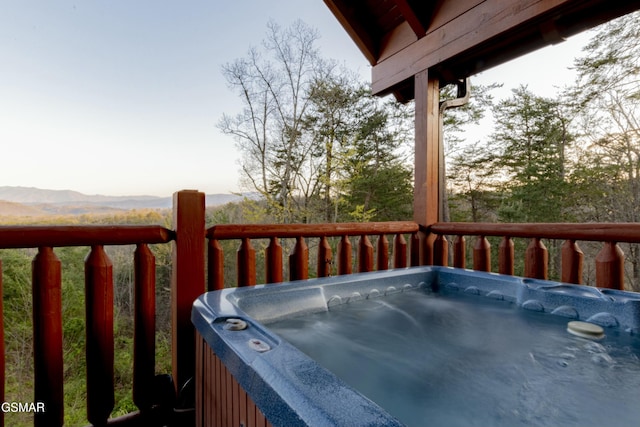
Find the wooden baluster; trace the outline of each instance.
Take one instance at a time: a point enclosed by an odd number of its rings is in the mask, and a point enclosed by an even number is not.
[[[135,273],[134,307],[134,354],[133,377],[133,400],[137,407],[142,411],[150,409],[153,403],[155,370],[155,317],[156,307],[155,290],[156,276],[155,257],[146,244],[138,244],[134,256]]]
[[[113,295],[112,264],[101,246],[93,246],[91,251],[85,262],[86,356],[87,380],[87,420],[95,426],[104,426],[114,407],[114,349],[113,316],[114,304]]]
[[[438,235],[434,242],[433,249],[433,265],[440,266],[448,266],[448,241],[444,235]]]
[[[459,268],[466,268],[466,242],[464,236],[460,235],[457,235],[453,245],[454,253],[454,260],[453,258],[454,267]]]
[[[539,279],[548,279],[548,253],[547,249],[540,238],[533,238],[525,252],[525,271],[524,273],[525,277]]]
[[[265,277],[266,283],[278,283],[283,281],[283,249],[277,237],[271,237],[269,245],[265,250]]]
[[[256,284],[256,269],[255,250],[252,246],[250,238],[242,238],[240,247],[237,252],[237,281],[239,287],[252,286]]]
[[[210,239],[208,243],[208,281],[207,291],[212,291],[224,289],[224,254],[223,249],[220,243],[217,239]]]
[[[478,236],[476,239],[473,250],[473,270],[480,271],[491,272],[491,246],[488,240],[483,236]]]
[[[508,236],[504,236],[499,246],[499,273],[507,275],[514,275],[515,256],[514,251],[514,244],[512,239]]]
[[[357,257],[358,261],[358,272],[368,272],[373,270],[373,247],[367,235],[363,235],[359,238],[358,245]]]
[[[32,263],[34,349],[35,402],[44,402],[46,412],[35,412],[34,425],[39,426],[62,426],[64,421],[63,370],[63,349],[61,283],[61,264],[51,247],[41,247]]]
[[[308,249],[305,240],[301,235],[296,238],[296,243],[289,257],[290,280],[303,280],[308,278]]]
[[[567,283],[582,284],[582,275],[584,254],[575,241],[576,240],[566,240],[563,244],[561,250],[561,265],[561,281]]]
[[[338,275],[351,274],[352,272],[352,246],[349,237],[345,234],[341,239],[339,243],[338,252]]]
[[[385,270],[389,269],[389,243],[386,235],[382,234],[378,236],[376,252],[376,268],[378,271]]]
[[[0,371],[1,375],[0,386],[0,398],[2,402],[5,402],[5,370],[6,366],[5,359],[4,331],[3,299],[4,292],[3,291],[3,275],[2,262],[0,259]],[[0,427],[4,427],[4,411],[0,411]]]
[[[328,277],[332,275],[332,250],[328,240],[326,236],[322,236],[320,240],[318,249],[317,266],[317,277]]]
[[[403,234],[399,233],[394,237],[393,244],[393,268],[403,268],[407,267],[407,243],[405,239]]]
[[[624,253],[616,242],[605,242],[601,251],[597,254],[595,262],[596,264],[596,287],[624,290]]]
[[[435,265],[434,261],[435,255],[435,248],[434,250],[436,235],[432,234],[433,233],[427,234],[420,233],[418,242],[420,242],[419,246],[421,247],[421,256],[418,256],[418,260],[414,260],[414,253],[413,249],[414,245],[414,239],[411,243],[412,249],[412,253],[411,266],[424,265]],[[418,236],[415,233],[412,237]]]

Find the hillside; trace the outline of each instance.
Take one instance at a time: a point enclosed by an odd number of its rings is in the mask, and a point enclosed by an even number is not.
[[[47,215],[48,214],[37,207],[23,205],[23,204],[0,200],[0,216],[28,216],[30,217]]]
[[[0,216],[30,216],[53,215],[75,215],[95,213],[107,213],[137,209],[168,209],[172,207],[172,196],[160,197],[143,195],[137,196],[123,196],[89,195],[70,190],[50,190],[31,187],[0,186]],[[243,196],[235,194],[209,194],[205,200],[206,206],[217,206],[242,200]]]

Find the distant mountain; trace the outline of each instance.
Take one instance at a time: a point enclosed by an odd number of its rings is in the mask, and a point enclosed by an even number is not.
[[[172,207],[172,197],[160,197],[143,195],[137,196],[122,196],[88,195],[76,191],[66,190],[50,190],[31,187],[0,186],[0,201],[23,205],[20,209],[17,205],[0,204],[0,215],[37,215],[38,213],[43,215],[65,213],[72,214],[92,212],[104,212],[114,210],[149,209],[167,209]],[[244,196],[233,194],[212,194],[205,197],[205,206],[216,206],[242,200]],[[5,207],[7,211],[17,212],[23,208],[25,214],[15,214],[5,213]]]
[[[47,204],[88,202],[101,203],[117,202],[126,199],[146,200],[159,199],[158,197],[150,196],[115,196],[93,195],[87,195],[76,191],[66,190],[50,190],[31,187],[0,186],[0,200],[4,200],[9,201],[26,204]]]

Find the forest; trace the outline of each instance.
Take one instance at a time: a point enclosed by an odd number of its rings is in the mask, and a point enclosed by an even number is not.
[[[412,218],[413,106],[371,96],[367,84],[332,60],[323,57],[315,45],[320,34],[300,21],[286,28],[270,23],[263,44],[224,66],[222,75],[243,101],[244,109],[224,115],[216,126],[233,137],[242,156],[243,190],[262,196],[207,210],[207,226],[225,223],[302,223],[405,220]],[[446,220],[486,222],[640,222],[640,33],[638,12],[601,26],[575,61],[576,81],[552,98],[537,96],[524,85],[513,89],[508,99],[496,100],[491,93],[496,85],[472,87],[471,101],[463,108],[448,111],[444,119],[446,162]],[[33,393],[31,262],[34,250],[0,250],[3,269],[5,340],[7,348],[6,395],[11,401],[31,401]],[[66,426],[86,425],[84,393],[84,282],[83,261],[89,248],[57,248],[56,253],[63,265],[63,296]],[[107,247],[114,266],[116,329],[116,416],[136,410],[131,397],[133,247]],[[170,339],[169,288],[172,245],[153,246],[157,264],[157,373],[170,373]],[[49,224],[172,224],[170,211],[133,211],[125,214],[52,217]],[[640,247],[625,244],[628,289],[640,292]],[[464,137],[467,126],[489,114],[494,118],[493,131],[487,140],[469,141]],[[550,243],[550,275],[558,278],[558,247]],[[32,423],[27,416],[6,414],[7,425],[18,426]],[[27,218],[0,218],[3,225],[32,223]],[[231,266],[235,250],[231,241],[224,251]],[[450,85],[441,89],[443,99],[453,96],[454,88]],[[599,249],[584,244],[585,256]],[[593,272],[585,272],[585,280],[591,285]]]
[[[462,108],[446,110],[443,119],[446,170],[445,221],[506,222],[639,222],[640,215],[640,28],[635,24],[640,16],[636,12],[597,28],[588,44],[574,57],[575,83],[559,89],[553,99],[534,94],[525,84],[513,89],[508,99],[495,99],[492,92],[500,83],[475,87],[471,78],[471,101]],[[225,115],[217,124],[222,131],[235,137],[237,148],[242,155],[243,188],[260,194],[264,202],[244,207],[242,222],[323,222],[400,220],[412,218],[413,105],[397,104],[393,99],[372,97],[366,84],[332,60],[323,58],[314,44],[320,35],[300,21],[285,29],[271,22],[261,48],[251,48],[247,55],[225,65],[222,73],[245,107],[234,115]],[[640,253],[636,245],[624,245],[628,268],[627,288],[640,291]],[[466,131],[486,116],[493,118],[493,130],[487,139],[468,141]],[[550,278],[558,278],[558,244],[550,243]],[[441,100],[454,97],[455,84],[441,88]],[[586,243],[583,248],[587,257],[596,249]],[[585,273],[586,284],[592,284],[593,270]]]

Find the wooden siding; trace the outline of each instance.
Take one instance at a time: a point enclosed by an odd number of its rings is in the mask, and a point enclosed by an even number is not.
[[[264,415],[231,374],[198,332],[196,334],[196,427],[228,427],[233,426],[256,427],[272,427]]]

